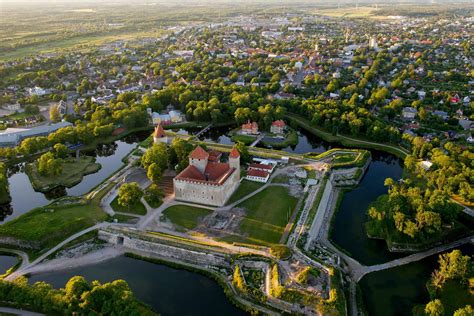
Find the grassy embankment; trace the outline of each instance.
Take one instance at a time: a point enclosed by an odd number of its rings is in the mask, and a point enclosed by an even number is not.
[[[94,198],[90,199],[85,198],[82,202],[68,205],[56,205],[52,204],[47,206],[35,209],[15,219],[0,226],[0,237],[10,237],[21,242],[20,248],[30,249],[28,254],[37,255],[56,245],[67,237],[107,219],[107,214],[100,208],[100,201],[111,188],[115,185],[112,183],[96,194]]]
[[[172,223],[180,228],[191,230],[195,228],[199,223],[202,218],[210,214],[213,211],[197,207],[193,207],[185,205],[176,205],[170,207],[163,211],[163,217],[168,220]]]
[[[368,140],[358,139],[339,134],[338,135],[334,135],[319,128],[312,126],[308,120],[302,117],[295,114],[287,114],[286,117],[297,125],[314,134],[326,141],[331,142],[336,142],[349,147],[359,147],[378,150],[384,151],[395,155],[401,158],[405,158],[408,153],[408,151],[398,146],[393,145],[374,142]]]
[[[43,192],[47,192],[57,187],[63,186],[69,188],[80,183],[85,175],[94,173],[100,170],[102,166],[98,163],[95,163],[95,157],[83,156],[78,159],[74,158],[67,158],[62,160],[62,170],[61,174],[53,176],[44,176],[39,173],[37,169],[36,163],[29,163],[26,167],[26,172],[35,191]]]

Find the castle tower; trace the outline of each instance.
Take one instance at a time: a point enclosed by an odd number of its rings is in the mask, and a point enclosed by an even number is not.
[[[229,164],[231,168],[235,168],[238,174],[240,175],[240,155],[236,147],[233,147],[233,148],[229,156]],[[240,179],[240,176],[239,177]]]
[[[153,136],[154,143],[156,144],[161,142],[163,143],[167,143],[168,139],[166,135],[164,130],[161,125],[158,125],[155,129]]]
[[[202,148],[202,147],[198,145],[191,153],[189,157],[189,164],[195,167],[200,171],[204,173],[208,163],[209,153]]]

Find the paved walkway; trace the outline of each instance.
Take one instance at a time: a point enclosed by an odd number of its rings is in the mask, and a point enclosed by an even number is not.
[[[24,316],[41,316],[46,315],[40,313],[32,312],[25,310],[12,308],[6,307],[0,307],[0,314],[6,313],[7,314],[19,315]]]

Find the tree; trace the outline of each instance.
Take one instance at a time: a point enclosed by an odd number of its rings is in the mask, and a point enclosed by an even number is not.
[[[459,279],[464,280],[467,276],[469,270],[470,258],[469,256],[463,256],[460,250],[456,249],[449,253],[446,253],[439,256],[439,270],[441,275],[446,279]]]
[[[40,174],[44,176],[56,176],[60,174],[61,174],[62,170],[61,160],[54,157],[53,153],[49,152],[48,152],[39,157],[36,164],[37,164],[37,169]]]
[[[240,155],[241,164],[242,163],[246,163],[250,162],[250,155],[247,147],[244,143],[239,141],[235,146]]]
[[[143,195],[143,193],[139,186],[137,182],[132,182],[130,183],[126,183],[121,186],[118,193],[118,201],[119,205],[125,207],[129,210],[134,205],[139,202],[140,199]]]
[[[241,273],[241,271],[240,266],[236,265],[233,275],[233,285],[239,290],[243,292],[247,291],[246,290],[246,286],[245,281]]]
[[[64,144],[58,143],[54,145],[53,148],[55,152],[56,157],[59,158],[66,158],[68,154],[68,149]]]
[[[56,105],[52,105],[49,110],[50,118],[51,121],[56,122],[60,120],[60,118],[59,107]]]
[[[158,183],[161,178],[162,174],[162,170],[160,168],[156,163],[153,163],[148,167],[147,172],[147,177],[154,183]]]
[[[157,144],[153,144],[141,158],[141,163],[143,167],[147,170],[151,164],[156,163],[161,170],[165,170],[168,165],[168,152],[167,145],[163,143],[159,143]]]
[[[158,207],[164,195],[163,191],[157,186],[159,185],[152,183],[145,191],[145,199],[150,206],[154,207]]]
[[[468,305],[464,307],[459,309],[454,312],[453,316],[470,316],[474,315],[474,308],[470,305]]]
[[[439,299],[435,299],[435,300],[429,302],[425,307],[425,313],[430,316],[439,316],[444,315],[444,308],[440,300]]]

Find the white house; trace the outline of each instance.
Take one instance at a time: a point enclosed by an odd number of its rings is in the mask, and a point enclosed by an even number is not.
[[[254,169],[249,169],[246,176],[246,179],[251,181],[258,182],[266,183],[268,180],[271,174],[265,171]]]
[[[414,119],[416,117],[417,113],[417,109],[410,107],[404,107],[402,111],[402,117],[405,119]]]

